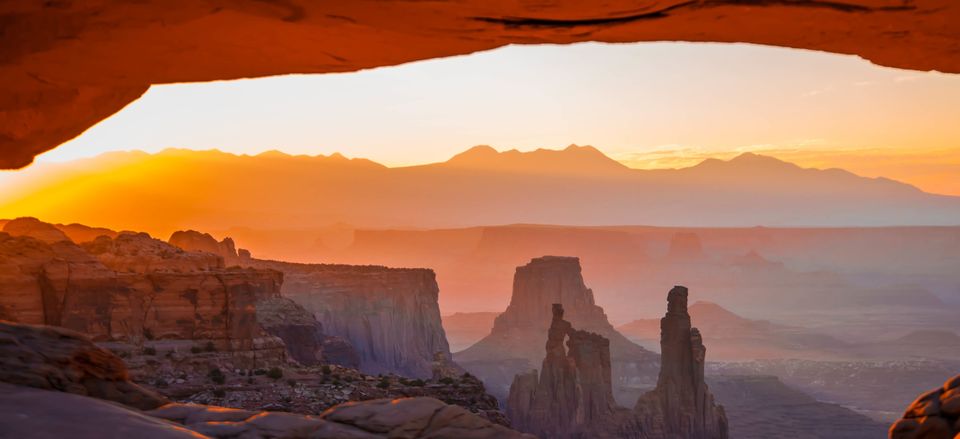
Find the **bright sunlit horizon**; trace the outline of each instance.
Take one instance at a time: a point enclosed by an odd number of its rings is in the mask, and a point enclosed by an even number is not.
[[[592,145],[630,167],[645,169],[693,166],[707,157],[729,158],[744,152],[759,152],[810,167],[840,167],[868,177],[884,176],[911,183],[929,192],[960,195],[960,123],[960,76],[879,67],[857,57],[744,44],[664,43],[616,44],[585,43],[567,46],[510,46],[491,51],[342,74],[280,76],[245,80],[153,86],[143,97],[80,136],[37,158],[38,163],[64,162],[112,151],[139,150],[154,153],[171,147],[252,155],[271,150],[310,155],[338,153],[394,167],[439,162],[476,144],[490,145],[499,150],[559,149],[571,144]]]

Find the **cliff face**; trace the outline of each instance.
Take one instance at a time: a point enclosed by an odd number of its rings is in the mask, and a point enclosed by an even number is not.
[[[412,377],[427,378],[431,376],[435,356],[438,352],[450,359],[449,347],[442,327],[438,303],[439,290],[432,269],[398,269],[375,266],[361,266],[287,263],[272,261],[252,260],[252,266],[282,271],[284,275],[282,294],[302,305],[323,325],[325,334],[342,337],[350,342],[359,354],[361,370],[367,373],[394,373]]]
[[[553,304],[552,311],[553,316],[546,344],[546,353],[539,378],[536,371],[516,375],[511,386],[508,404],[508,413],[515,428],[544,437],[556,438],[573,437],[583,432],[589,425],[599,425],[613,414],[616,408],[612,392],[609,341],[600,335],[574,329],[563,317],[565,313],[561,304]]]
[[[699,331],[692,327],[687,308],[688,289],[677,285],[668,293],[668,310],[661,322],[661,369],[656,389],[642,396],[637,402],[635,409],[643,424],[650,427],[653,433],[669,438],[708,439],[727,439],[727,421],[723,408],[716,404],[704,380],[705,349]]]
[[[289,298],[273,297],[256,302],[256,311],[257,321],[266,332],[283,340],[289,356],[301,364],[307,366],[328,363],[355,368],[359,367],[359,355],[347,341],[339,337],[325,335],[322,326],[310,312]]]
[[[631,342],[615,330],[608,321],[603,309],[595,304],[593,293],[584,283],[578,258],[547,256],[531,260],[529,264],[516,268],[511,302],[506,311],[497,317],[490,335],[455,356],[458,363],[485,381],[493,394],[505,397],[514,375],[533,368],[545,357],[539,348],[547,341],[547,334],[553,322],[550,304],[559,303],[563,305],[567,321],[577,328],[600,335],[608,339],[614,390],[618,387],[652,385],[656,371],[657,355]]]
[[[19,220],[13,220],[4,227],[20,236],[0,232],[0,318],[25,323],[61,326],[90,336],[97,340],[141,341],[145,339],[210,339],[228,349],[239,350],[251,348],[254,338],[264,336],[255,319],[255,305],[258,300],[279,296],[282,274],[271,270],[241,269],[224,269],[221,257],[210,254],[186,252],[143,234],[123,233],[114,238],[103,236],[79,246],[68,240],[51,240],[47,242],[34,238],[36,227],[23,229],[14,226]]]

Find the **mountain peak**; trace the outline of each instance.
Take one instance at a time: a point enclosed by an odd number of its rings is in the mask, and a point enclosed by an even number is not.
[[[441,165],[489,171],[517,173],[584,175],[603,176],[630,170],[626,166],[610,158],[594,147],[571,144],[564,149],[556,150],[540,148],[533,151],[524,152],[514,149],[501,152],[487,145],[478,145],[456,155]]]

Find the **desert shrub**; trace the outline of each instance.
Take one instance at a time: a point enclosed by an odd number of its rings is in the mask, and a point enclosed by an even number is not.
[[[411,381],[408,383],[412,386],[418,387],[422,387],[426,384],[424,380],[420,379],[416,379]]]
[[[214,383],[219,384],[225,384],[225,376],[222,371],[218,368],[214,368],[209,371],[208,376]]]
[[[197,354],[203,351],[202,350],[199,346],[192,346],[190,350],[192,354]]]
[[[267,377],[271,378],[275,380],[279,379],[283,377],[283,370],[278,367],[273,367],[266,372]]]
[[[325,364],[325,365],[322,366],[321,370],[324,375],[330,375],[332,372],[332,370],[330,366]]]
[[[221,398],[225,397],[226,393],[224,389],[218,388],[217,388],[213,390],[213,395],[216,397]]]
[[[158,388],[164,388],[168,387],[169,383],[164,379],[162,378],[158,378],[154,383],[154,385]]]
[[[291,387],[295,387],[297,383],[297,381],[291,378],[287,380],[287,384]]]
[[[216,348],[213,342],[211,341],[209,341],[205,344],[204,349],[207,352],[215,352],[216,350]]]
[[[151,347],[145,347],[143,350],[143,354],[145,355],[149,355],[151,356],[156,355],[157,352],[155,348]]]
[[[247,379],[247,383],[250,384],[254,384],[254,379],[252,377],[248,377]]]
[[[255,369],[254,371],[254,375],[266,375],[267,371],[264,369]]]
[[[386,377],[381,377],[381,378],[380,382],[376,385],[378,388],[389,388],[390,386],[390,382],[388,378]]]
[[[147,328],[143,328],[143,336],[148,340],[153,340],[156,338],[155,337],[151,329]]]
[[[447,385],[451,385],[455,382],[454,381],[452,378],[448,377],[443,377],[438,381],[442,384]]]

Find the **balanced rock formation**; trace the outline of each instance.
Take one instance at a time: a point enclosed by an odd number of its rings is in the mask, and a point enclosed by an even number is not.
[[[435,356],[439,353],[449,359],[450,351],[441,322],[438,301],[439,291],[433,270],[424,269],[402,269],[377,266],[361,266],[318,264],[300,264],[253,259],[250,266],[284,272],[282,295],[292,299],[311,312],[322,325],[325,334],[345,338],[354,348],[360,359],[360,369],[369,374],[391,373],[418,378],[430,378],[432,374]]]
[[[587,426],[599,425],[617,410],[612,391],[609,341],[600,335],[574,329],[570,322],[564,320],[564,310],[562,304],[553,304],[552,311],[553,316],[546,344],[546,353],[539,378],[536,371],[517,375],[511,387],[508,403],[508,414],[515,428],[544,437],[555,438],[572,437],[584,433]]]
[[[140,409],[152,409],[169,402],[164,398],[130,381],[126,366],[121,359],[109,351],[98,347],[82,335],[62,328],[17,324],[0,320],[0,382],[71,393],[109,400]]]
[[[273,297],[256,302],[256,314],[258,323],[266,332],[283,340],[289,357],[303,365],[309,366],[326,363],[355,368],[359,367],[359,356],[347,340],[338,337],[324,335],[322,325],[311,313],[289,298]]]
[[[584,283],[578,257],[545,256],[531,260],[529,264],[516,268],[511,302],[506,311],[499,315],[490,334],[469,348],[455,355],[455,361],[486,382],[492,394],[505,397],[515,375],[529,370],[544,359],[544,353],[538,348],[548,342],[547,334],[555,319],[550,310],[551,304],[558,303],[563,306],[566,318],[572,325],[585,331],[601,335],[608,340],[615,393],[619,387],[653,385],[653,377],[656,373],[657,355],[631,342],[615,330],[608,320],[603,309],[595,304],[593,293]]]
[[[890,439],[960,439],[960,374],[944,382],[943,386],[932,390],[922,395],[909,406],[901,418],[891,426],[889,433]]]
[[[212,254],[187,252],[141,233],[122,232],[114,238],[102,234],[92,241],[78,245],[68,240],[43,241],[32,236],[44,228],[43,236],[52,236],[49,228],[32,227],[26,228],[12,227],[21,220],[13,220],[4,227],[18,235],[0,231],[0,318],[24,323],[53,325],[68,328],[102,341],[112,340],[138,343],[153,339],[207,339],[228,350],[253,349],[256,339],[265,336],[255,318],[255,304],[262,299],[279,296],[283,273],[271,270],[224,268],[222,258]]]
[[[637,402],[635,409],[643,425],[650,426],[652,434],[667,438],[704,439],[724,439],[728,437],[728,424],[723,408],[716,404],[704,380],[705,349],[699,330],[692,328],[687,308],[688,289],[681,286],[676,286],[668,293],[668,310],[661,322],[661,369],[656,389],[642,396]]]

